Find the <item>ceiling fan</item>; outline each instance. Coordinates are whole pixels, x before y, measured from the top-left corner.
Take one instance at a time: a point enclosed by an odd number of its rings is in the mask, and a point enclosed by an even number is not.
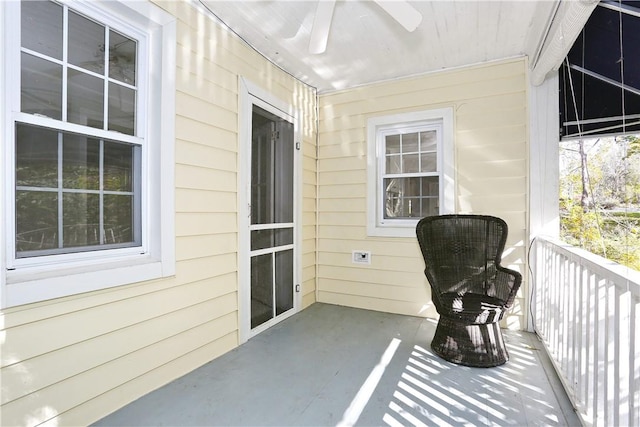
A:
[[[309,52],[313,54],[321,54],[326,50],[327,42],[336,0],[319,0],[312,28],[309,46]],[[422,14],[418,11],[406,1],[402,0],[388,1],[384,1],[372,0],[392,17],[409,32],[413,31],[418,27],[422,20]]]

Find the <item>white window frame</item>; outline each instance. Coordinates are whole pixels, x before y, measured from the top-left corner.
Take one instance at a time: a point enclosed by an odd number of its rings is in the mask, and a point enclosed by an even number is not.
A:
[[[168,276],[175,274],[174,191],[175,93],[175,59],[176,19],[148,1],[137,2],[117,1],[106,2],[76,1],[58,1],[81,14],[106,24],[139,41],[137,74],[139,79],[137,130],[135,137],[119,135],[118,139],[140,144],[142,148],[140,175],[142,183],[141,205],[142,245],[134,247],[52,255],[17,259],[15,251],[15,167],[15,122],[43,125],[49,124],[60,131],[75,131],[87,135],[85,127],[46,118],[36,117],[19,111],[20,87],[20,35],[19,2],[0,2],[0,20],[4,28],[0,33],[0,41],[5,53],[0,59],[0,92],[7,95],[0,105],[0,132],[7,143],[0,149],[0,159],[4,172],[0,176],[0,187],[5,193],[0,199],[0,225],[3,229],[0,235],[0,305],[4,308]],[[113,132],[96,129],[91,131],[92,136],[113,140]]]
[[[367,145],[368,149],[367,170],[367,232],[368,236],[393,237],[415,237],[415,227],[420,218],[412,219],[384,219],[383,181],[385,158],[384,148],[385,140],[384,136],[395,129],[400,130],[420,128],[426,128],[438,131],[438,141],[437,164],[439,179],[439,214],[453,213],[455,209],[454,125],[454,124],[452,108],[437,109],[411,112],[368,118],[367,123]]]

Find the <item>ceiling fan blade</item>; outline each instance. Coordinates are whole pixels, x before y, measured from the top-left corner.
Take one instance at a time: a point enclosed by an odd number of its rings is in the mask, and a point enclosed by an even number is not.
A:
[[[377,4],[396,20],[401,25],[409,32],[413,32],[420,24],[422,20],[422,14],[406,1],[383,1],[373,0]]]
[[[327,42],[332,21],[332,18],[335,5],[335,0],[319,0],[318,3],[310,38],[309,47],[309,52],[313,54],[318,54],[322,53],[326,50]]]

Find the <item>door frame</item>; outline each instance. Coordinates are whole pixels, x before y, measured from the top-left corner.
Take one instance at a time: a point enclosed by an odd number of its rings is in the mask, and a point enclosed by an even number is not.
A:
[[[240,75],[238,82],[238,171],[237,175],[238,203],[237,209],[238,215],[238,309],[239,345],[247,340],[299,311],[301,306],[301,279],[302,275],[301,258],[302,249],[301,222],[302,218],[301,131],[301,112],[289,104]],[[294,239],[294,265],[293,278],[294,282],[293,309],[251,330],[251,313],[250,294],[251,296],[250,233],[249,229],[250,223],[251,157],[252,151],[251,147],[253,104],[258,106],[293,123],[294,129],[294,178],[293,199]]]

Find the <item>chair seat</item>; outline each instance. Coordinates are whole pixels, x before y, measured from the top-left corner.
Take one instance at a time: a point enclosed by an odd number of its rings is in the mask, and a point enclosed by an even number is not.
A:
[[[444,316],[466,321],[472,324],[484,324],[497,322],[501,319],[505,311],[505,302],[497,298],[479,294],[469,293],[462,295],[455,293],[445,293],[439,295],[441,306],[446,312],[440,314]]]

